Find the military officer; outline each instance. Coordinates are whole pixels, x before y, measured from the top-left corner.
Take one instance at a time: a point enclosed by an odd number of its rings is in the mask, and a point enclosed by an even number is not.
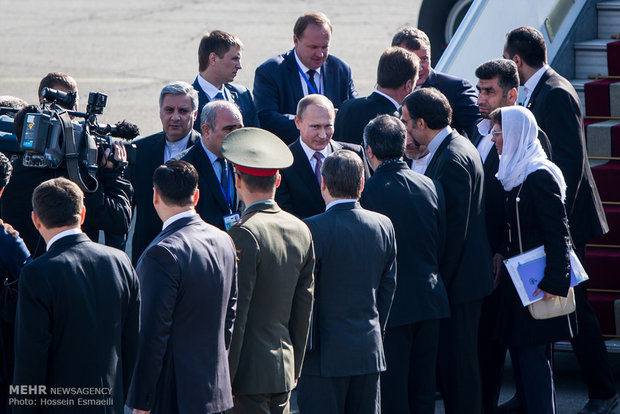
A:
[[[276,188],[280,183],[279,169],[289,167],[294,160],[290,150],[278,137],[267,131],[255,128],[243,128],[230,133],[222,143],[222,153],[235,167],[237,193],[246,206],[240,221],[230,228],[229,233],[235,243],[238,256],[238,292],[237,313],[229,356],[230,372],[236,413],[288,413],[290,392],[294,387],[300,374],[309,328],[313,297],[314,253],[311,234],[307,226],[294,216],[282,210],[274,200]]]

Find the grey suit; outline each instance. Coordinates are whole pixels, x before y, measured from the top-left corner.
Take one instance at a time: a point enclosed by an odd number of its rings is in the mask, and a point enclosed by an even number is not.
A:
[[[379,383],[377,374],[386,368],[382,340],[396,284],[396,246],[394,229],[388,217],[361,208],[358,203],[348,202],[332,206],[324,213],[305,220],[312,233],[315,247],[316,263],[315,313],[313,317],[313,348],[307,352],[298,388],[298,400],[301,412],[338,412],[338,406],[345,409],[339,412],[377,413]],[[349,387],[333,385],[331,377],[340,377],[337,382],[343,381],[343,377],[348,377]],[[367,379],[351,378],[369,374],[374,381],[374,390]]]

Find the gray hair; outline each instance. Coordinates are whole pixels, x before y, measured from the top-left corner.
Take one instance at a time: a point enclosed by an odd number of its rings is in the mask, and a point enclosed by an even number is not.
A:
[[[241,115],[239,107],[234,103],[229,101],[223,100],[217,100],[206,103],[202,109],[200,120],[201,127],[206,124],[212,131],[215,127],[215,122],[217,115],[217,111],[220,109],[227,109],[232,112],[235,112]]]
[[[196,111],[198,107],[198,95],[197,91],[193,87],[193,86],[183,81],[178,81],[167,84],[161,91],[159,98],[159,105],[161,109],[164,97],[169,94],[176,95],[185,95],[190,97],[192,102],[192,110]]]

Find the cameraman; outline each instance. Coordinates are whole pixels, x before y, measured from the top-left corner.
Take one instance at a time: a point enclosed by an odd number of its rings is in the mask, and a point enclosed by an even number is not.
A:
[[[104,230],[108,234],[123,236],[128,232],[131,220],[131,206],[130,202],[133,192],[131,184],[122,177],[122,171],[115,168],[112,162],[108,160],[109,150],[106,150],[97,172],[97,179],[99,185],[96,191],[85,195],[85,204],[87,211],[83,231],[94,241],[98,241],[99,230]],[[62,176],[67,177],[68,173],[66,167],[60,167],[56,169],[24,167],[21,156],[13,161],[13,179],[6,188],[5,197],[0,199],[2,218],[12,224],[20,233],[33,257],[37,257],[45,252],[45,243],[30,220],[31,204],[31,195],[37,185],[51,178]],[[19,111],[15,116],[14,127],[16,136],[21,137],[23,125],[26,114],[41,112],[38,106],[30,105]],[[126,161],[126,153],[122,144],[114,144],[114,158],[118,161]],[[55,84],[59,91],[64,89]],[[85,172],[81,170],[82,177]]]

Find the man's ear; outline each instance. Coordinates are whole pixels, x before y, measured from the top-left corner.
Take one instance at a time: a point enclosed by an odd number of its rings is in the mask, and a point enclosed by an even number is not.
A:
[[[518,96],[518,90],[515,88],[513,88],[509,90],[507,94],[507,98],[511,105],[514,105],[517,100]]]
[[[37,230],[38,230],[41,228],[42,224],[36,212],[34,210],[31,214],[31,218],[34,225]]]
[[[277,179],[276,177],[276,183],[275,187],[278,188],[280,186],[281,182],[281,176],[279,172],[275,174],[277,175]]]
[[[321,190],[324,191],[328,191],[325,180],[323,176],[321,176]]]
[[[153,197],[152,202],[154,206],[159,204],[161,201],[161,200],[158,189],[154,186],[153,189]]]
[[[199,200],[200,196],[199,189],[197,188],[193,196],[193,205],[195,208]]]
[[[86,208],[83,204],[80,213],[80,225],[84,225],[83,224],[85,220],[86,210]]]
[[[296,114],[294,119],[295,123],[296,126],[298,130],[299,128],[300,130],[301,120]]]
[[[375,157],[371,147],[367,145],[365,147],[366,155],[368,159],[369,160]]]

